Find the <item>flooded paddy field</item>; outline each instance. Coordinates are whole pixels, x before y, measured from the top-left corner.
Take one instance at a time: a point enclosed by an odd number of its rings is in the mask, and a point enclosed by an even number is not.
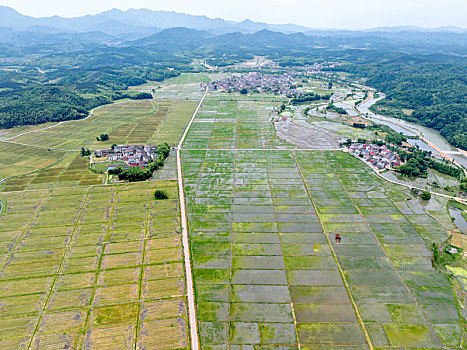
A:
[[[265,143],[260,113],[242,111],[250,121],[246,138],[239,132],[237,115],[234,111],[241,102],[208,99],[203,110],[196,119],[185,143],[182,160],[187,205],[201,344],[203,349],[247,348],[258,349],[329,349],[369,349],[370,344],[377,349],[459,348],[463,334],[463,320],[448,277],[432,267],[430,245],[444,241],[452,224],[446,211],[442,213],[438,207],[426,207],[405,188],[385,182],[357,159],[339,151],[315,151],[282,149],[282,143]],[[336,243],[336,234],[341,236],[341,243]],[[231,130],[219,134],[214,130]]]
[[[426,213],[418,200],[406,201],[411,195],[403,189],[383,183],[357,160],[344,153],[304,151],[210,151],[184,151],[185,189],[188,197],[189,221],[201,336],[205,349],[220,349],[229,344],[254,344],[271,345],[286,344],[292,349],[299,344],[313,348],[324,346],[359,346],[366,349],[365,331],[375,346],[430,347],[459,346],[463,329],[449,279],[431,267],[430,242],[440,242],[446,239],[446,230]],[[341,244],[334,243],[336,233],[342,236]]]

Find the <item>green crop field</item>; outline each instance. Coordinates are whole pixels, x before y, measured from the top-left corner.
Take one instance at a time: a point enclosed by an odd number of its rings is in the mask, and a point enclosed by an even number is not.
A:
[[[0,143],[0,180],[7,177],[14,176],[33,171],[52,165],[66,155],[65,151],[50,150],[31,147],[13,143],[4,143]]]
[[[155,175],[155,181],[137,184],[102,186],[104,176],[88,170],[88,160],[72,150],[82,147],[94,149],[108,147],[113,143],[124,144],[178,143],[199,101],[155,99],[142,101],[125,101],[101,107],[85,120],[68,122],[55,127],[22,135],[0,145],[1,177],[15,176],[3,183],[1,200],[4,205],[0,220],[0,349],[130,349],[184,349],[189,347],[183,257],[181,246],[177,185],[173,178],[174,158],[169,158],[167,166]],[[2,131],[3,140],[40,127],[33,126]],[[170,200],[155,202],[152,197],[155,189],[160,189],[169,194]],[[97,142],[95,137],[107,132],[111,139],[107,142]]]
[[[200,83],[204,82],[204,83],[219,79],[223,74],[205,74],[183,73],[179,76],[174,78],[168,79],[161,83],[159,82],[149,82],[140,86],[130,87],[130,90],[143,91],[149,92],[153,90],[156,97],[160,99],[174,99],[178,101],[189,100],[194,100],[199,101],[204,93],[200,89]]]
[[[96,149],[109,147],[113,144],[146,144],[152,141],[157,141],[156,133],[163,133],[165,140],[174,143],[182,136],[177,134],[181,132],[196,108],[196,103],[191,101],[143,100],[141,101],[126,101],[104,106],[96,110],[93,116],[86,119],[64,123],[56,127],[20,136],[11,141],[20,144],[69,150],[82,147]],[[110,138],[108,142],[97,142],[95,138],[104,133],[108,133]],[[169,124],[164,133],[160,129],[161,124]],[[177,124],[179,128],[175,132],[173,123]]]
[[[188,347],[184,284],[176,183],[167,181],[129,185],[28,191],[24,192],[4,192],[1,197],[8,203],[7,212],[0,216],[0,348],[5,349],[64,349],[68,348],[101,349],[146,348],[182,349]],[[168,192],[171,200],[156,202],[151,198],[155,187]]]
[[[278,107],[283,101],[276,98],[269,101],[264,101],[259,97],[259,101],[255,101],[252,97],[246,98],[237,94],[214,94],[204,101],[203,106],[189,131],[187,139],[184,144],[184,148],[191,149],[203,148],[220,149],[249,148],[290,148],[290,145],[276,136],[273,124],[270,120],[270,115],[267,107]]]
[[[369,342],[376,349],[460,348],[465,329],[458,301],[448,277],[432,267],[430,244],[444,241],[447,237],[446,230],[453,228],[445,209],[432,218],[418,200],[412,198],[407,189],[384,182],[358,160],[342,152],[296,151],[277,148],[292,148],[272,134],[262,101],[238,101],[230,97],[212,96],[206,100],[185,141],[182,156],[201,344],[203,349],[297,349],[298,344],[303,349],[369,349]],[[343,240],[339,245],[334,240],[336,234],[340,234]]]
[[[299,150],[277,137],[268,111],[283,104],[283,98],[262,94],[209,93],[188,133],[181,153],[200,343],[203,350],[370,350],[391,350],[462,349],[466,323],[450,277],[432,267],[430,244],[443,242],[454,226],[446,210],[446,199],[435,197],[428,203],[421,203],[409,190],[380,179],[360,161],[346,153]],[[216,78],[212,75],[185,74],[174,79],[133,88],[143,91],[155,89],[156,100],[127,101],[98,108],[93,117],[18,137],[0,144],[0,178],[11,176],[2,186],[0,224],[0,349],[190,349],[187,303],[181,237],[175,156],[148,182],[133,184],[103,185],[103,175],[93,173],[75,148],[103,148],[115,143],[178,143],[202,95],[198,83]],[[38,128],[25,127],[0,133],[3,139]],[[152,196],[157,188],[169,193],[169,200],[155,201]],[[94,138],[102,133],[109,133],[109,142],[99,142]],[[336,234],[343,236],[340,245],[335,240]]]
[[[18,191],[28,189],[37,189],[55,187],[79,186],[101,184],[104,179],[103,175],[92,173],[88,168],[86,159],[79,157],[79,152],[68,153],[81,147],[93,149],[109,148],[113,144],[158,144],[166,142],[172,145],[178,143],[198,103],[193,100],[180,100],[157,100],[129,101],[104,106],[96,110],[93,116],[85,120],[68,122],[55,127],[23,135],[6,142],[0,143],[0,179],[15,176],[4,183],[4,191]],[[108,133],[110,138],[108,142],[98,142],[95,138],[102,133]],[[31,127],[30,130],[21,128],[23,132],[37,130],[37,127]]]
[[[14,177],[7,180],[3,186],[3,191],[18,191],[40,189],[50,189],[54,187],[68,187],[94,185],[102,184],[104,179],[104,175],[91,172],[88,168],[88,160],[80,156],[79,152],[72,152],[60,162],[46,169],[39,170],[30,174]]]

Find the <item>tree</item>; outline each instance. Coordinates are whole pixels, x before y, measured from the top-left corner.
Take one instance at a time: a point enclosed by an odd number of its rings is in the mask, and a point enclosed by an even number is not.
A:
[[[164,159],[166,159],[170,154],[170,146],[166,142],[162,144],[157,146],[157,153],[163,155]]]
[[[112,151],[117,145],[117,144],[113,144],[111,147]]]
[[[329,81],[328,85],[328,89],[331,90],[333,86],[333,85],[332,81]]]
[[[464,192],[467,192],[467,177],[463,177],[461,180],[460,186],[460,190]]]
[[[422,192],[420,196],[422,200],[427,200],[428,202],[431,198],[431,196],[430,192],[429,192],[425,190],[425,191]]]
[[[249,92],[248,91],[246,88],[244,88],[240,90],[240,94],[245,95]]]
[[[111,175],[119,175],[125,171],[125,169],[121,166],[119,166],[114,169],[109,169],[108,173]]]
[[[160,190],[156,190],[154,193],[154,199],[157,200],[163,200],[168,199],[168,196],[164,191]]]
[[[104,142],[109,140],[109,135],[107,134],[101,134],[100,137],[96,137],[97,141],[101,141]]]
[[[92,152],[88,149],[81,148],[81,157],[90,156]]]
[[[126,180],[130,182],[144,181],[148,179],[152,176],[152,171],[148,168],[143,169],[137,166],[133,166],[128,169],[122,171],[118,174],[119,176],[119,180]],[[120,171],[119,167],[118,167],[114,170],[116,170]]]

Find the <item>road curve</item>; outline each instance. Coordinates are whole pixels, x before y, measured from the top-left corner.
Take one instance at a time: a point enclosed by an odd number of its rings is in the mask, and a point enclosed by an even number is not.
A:
[[[411,189],[415,189],[423,191],[427,189],[398,182],[387,178],[382,175],[381,174],[379,170],[363,161],[360,157],[357,157],[353,156],[358,159],[363,163],[372,169],[377,176],[388,182]],[[467,204],[467,199],[462,198],[435,192],[429,192],[433,195],[434,195],[454,200],[462,203]],[[344,152],[351,154],[348,151],[344,150]]]
[[[188,312],[190,329],[191,349],[194,350],[199,350],[199,343],[195,302],[193,280],[191,264],[191,257],[189,245],[187,219],[185,201],[181,161],[181,151],[182,145],[195,118],[207,94],[207,89],[185,130],[185,131],[177,148],[177,166],[178,180],[182,233],[182,242],[184,253],[185,270],[188,305]]]
[[[95,110],[96,110],[105,106],[123,103],[129,101],[119,101],[121,102],[117,102],[106,104],[96,107],[89,112],[88,116],[82,119],[76,119],[58,122],[57,124],[43,128],[30,131],[19,134],[12,137],[1,140],[0,138],[0,142],[7,141],[17,138],[24,135],[41,131],[54,128],[65,123],[76,121],[83,121],[89,118],[94,115]]]

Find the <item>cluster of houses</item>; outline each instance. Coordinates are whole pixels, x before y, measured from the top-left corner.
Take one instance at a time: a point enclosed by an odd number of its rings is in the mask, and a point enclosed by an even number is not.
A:
[[[233,75],[231,77],[208,83],[201,83],[201,87],[203,90],[208,89],[214,91],[234,91],[238,92],[244,90],[251,91],[255,91],[260,93],[267,92],[277,93],[282,95],[299,94],[304,92],[296,90],[295,81],[295,77],[298,73],[293,72],[276,75],[265,75],[253,72],[246,75]]]
[[[354,143],[349,146],[349,150],[352,155],[362,158],[367,163],[380,170],[389,168],[393,168],[400,165],[401,163],[400,159],[397,153],[392,152],[384,145],[380,146],[372,144]]]
[[[334,68],[341,65],[341,63],[335,62],[325,62],[321,63],[314,63],[313,65],[309,65],[305,67],[306,73],[308,74],[312,74],[323,73],[327,75],[331,75],[332,73],[333,72],[323,71],[321,70],[325,69],[329,69]]]
[[[98,150],[94,152],[94,157],[108,157],[109,163],[108,169],[113,170],[119,166],[127,169],[132,166],[138,166],[142,168],[146,168],[149,162],[157,157],[157,146],[129,145],[117,145],[110,149]]]

